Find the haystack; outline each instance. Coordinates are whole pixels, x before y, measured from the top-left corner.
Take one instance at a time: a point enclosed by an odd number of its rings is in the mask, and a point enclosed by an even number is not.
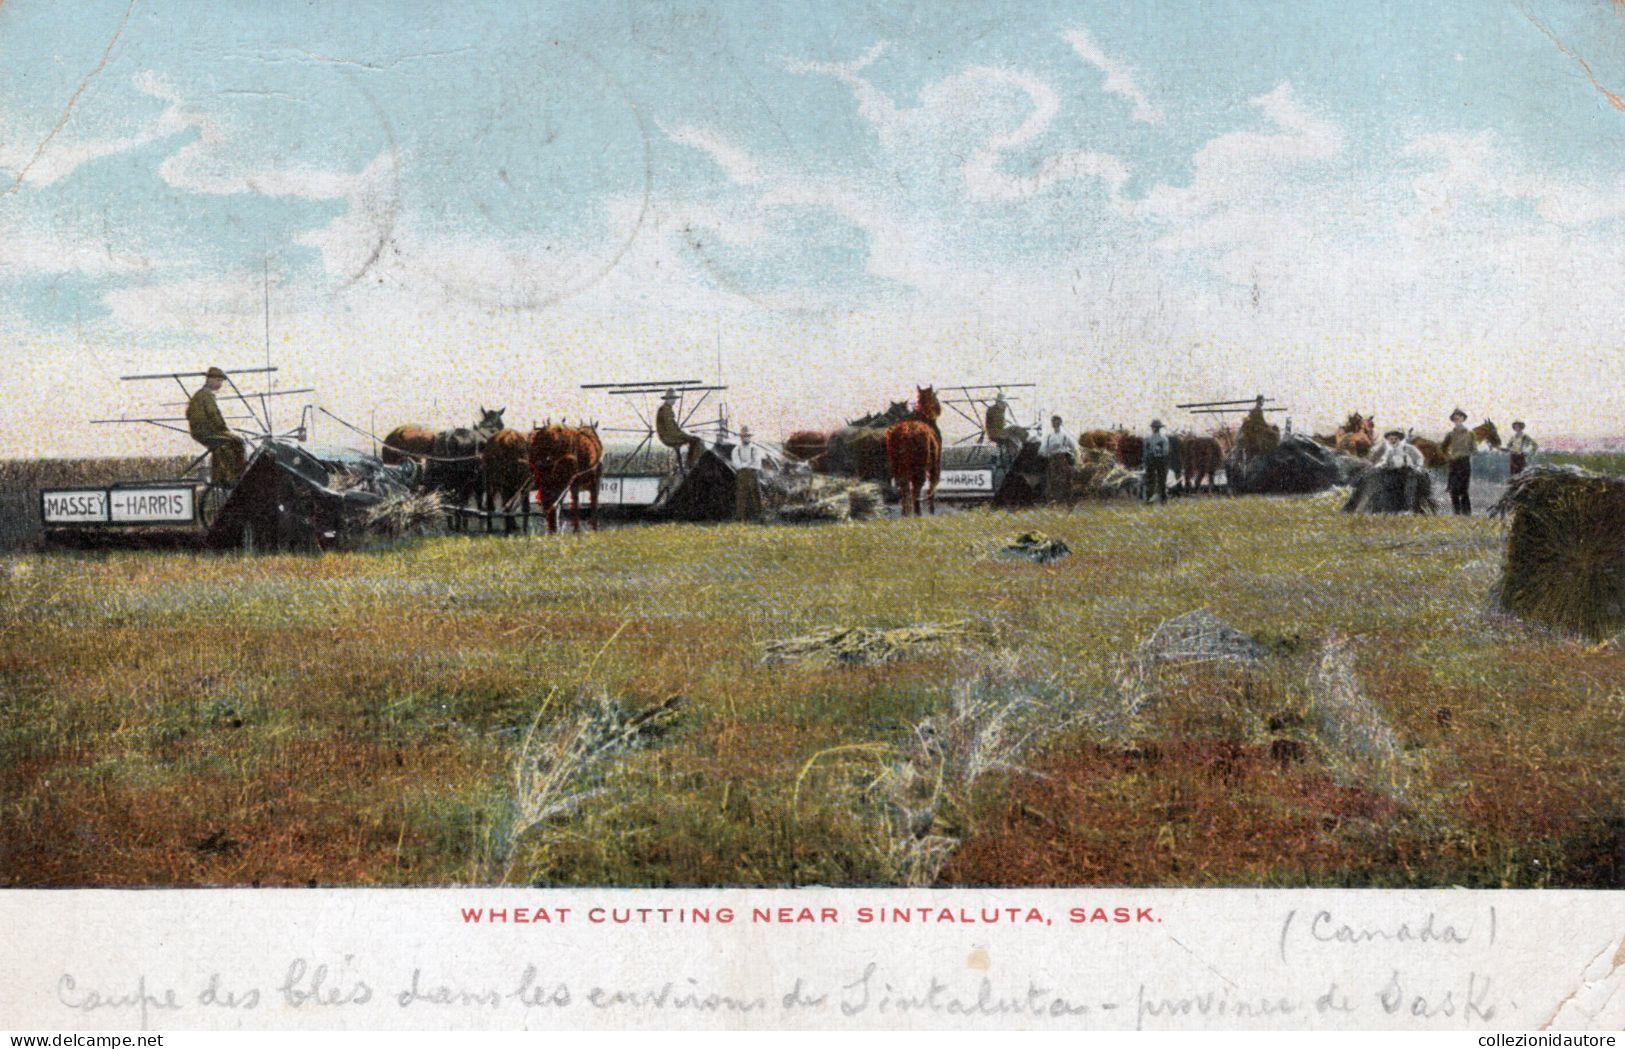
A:
[[[1383,513],[1388,514],[1407,513],[1430,514],[1437,513],[1438,507],[1433,495],[1431,476],[1426,470],[1404,469],[1366,469],[1355,476],[1351,493],[1342,507],[1344,513]]]
[[[1286,435],[1274,449],[1261,456],[1247,456],[1239,444],[1226,461],[1225,469],[1231,491],[1246,494],[1304,494],[1326,490],[1344,479],[1344,469],[1336,452],[1302,435]]]
[[[1571,467],[1535,466],[1514,477],[1490,514],[1510,518],[1505,558],[1495,593],[1500,607],[1513,615],[1601,641],[1625,627],[1625,477],[1611,477]]]

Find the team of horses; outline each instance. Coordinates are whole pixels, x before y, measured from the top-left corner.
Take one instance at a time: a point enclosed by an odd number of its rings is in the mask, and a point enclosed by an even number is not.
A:
[[[453,507],[464,507],[477,495],[482,512],[504,514],[509,530],[515,528],[514,513],[529,514],[529,492],[535,490],[550,533],[558,531],[559,507],[566,495],[570,497],[574,530],[582,530],[580,500],[583,493],[589,497],[589,524],[596,530],[604,444],[591,423],[573,427],[549,421],[527,435],[503,426],[503,409],[491,411],[481,407],[474,426],[433,432],[417,425],[398,426],[385,437],[381,457],[385,463],[420,462],[424,487],[440,492]]]

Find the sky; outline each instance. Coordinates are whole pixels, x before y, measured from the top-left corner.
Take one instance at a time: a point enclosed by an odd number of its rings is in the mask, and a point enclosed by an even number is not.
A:
[[[316,386],[315,402],[362,428],[469,425],[480,407],[506,407],[510,425],[568,416],[627,426],[627,407],[581,383],[680,377],[726,381],[729,415],[768,436],[837,424],[931,385],[1022,383],[1021,417],[1060,412],[1071,430],[1168,418],[1176,428],[1208,425],[1175,403],[1268,395],[1290,410],[1296,428],[1325,430],[1356,409],[1384,423],[1442,430],[1453,407],[1542,435],[1618,436],[1625,319],[1625,5],[1597,0],[1024,2],[370,3],[0,0],[0,342],[6,349],[0,456],[183,453],[186,437],[88,420],[149,411],[175,389],[117,382],[123,373],[260,365],[270,348],[280,386]],[[323,416],[318,440],[352,439]]]

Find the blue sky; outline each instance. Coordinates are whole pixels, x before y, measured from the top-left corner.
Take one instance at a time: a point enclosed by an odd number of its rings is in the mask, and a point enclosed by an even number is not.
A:
[[[1617,166],[1625,125],[1625,11],[1593,0],[1435,3],[827,3],[335,4],[5,0],[0,18],[0,316],[22,389],[83,375],[48,411],[69,421],[137,406],[106,377],[121,371],[252,360],[263,354],[261,268],[271,267],[275,349],[291,380],[321,386],[325,403],[347,415],[461,423],[476,403],[517,402],[524,415],[605,414],[576,384],[674,367],[714,371],[719,344],[735,413],[771,430],[838,421],[928,382],[1037,381],[1030,411],[1062,410],[1083,425],[1142,421],[1178,400],[1267,392],[1287,398],[1307,427],[1356,409],[1427,427],[1460,401],[1476,414],[1532,415],[1546,432],[1618,433],[1617,407],[1596,397],[1622,380],[1615,304],[1625,289],[1625,181]],[[39,401],[8,396],[0,420],[11,454],[102,450],[110,432],[69,424],[41,434]]]

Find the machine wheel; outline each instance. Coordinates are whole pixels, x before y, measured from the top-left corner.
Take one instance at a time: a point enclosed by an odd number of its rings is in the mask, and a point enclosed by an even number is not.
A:
[[[218,518],[219,513],[230,493],[230,486],[210,482],[204,485],[198,495],[198,520],[205,530],[212,528]]]

